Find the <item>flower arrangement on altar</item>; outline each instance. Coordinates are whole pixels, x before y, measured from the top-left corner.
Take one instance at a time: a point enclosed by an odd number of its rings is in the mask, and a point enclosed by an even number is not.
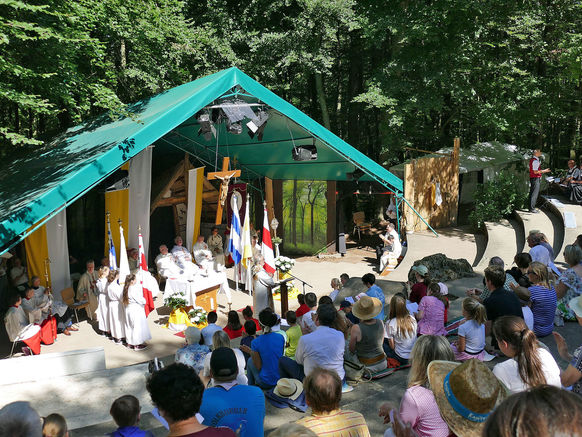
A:
[[[173,311],[177,310],[181,308],[185,308],[187,306],[187,302],[184,297],[186,295],[182,292],[177,292],[172,295],[164,300],[164,305],[168,307],[172,308]]]
[[[280,256],[275,259],[275,266],[280,272],[285,273],[290,272],[293,267],[295,263],[295,260],[287,257],[281,256]]]
[[[190,310],[188,314],[191,322],[197,327],[201,329],[207,326],[207,313],[201,306],[197,306]]]

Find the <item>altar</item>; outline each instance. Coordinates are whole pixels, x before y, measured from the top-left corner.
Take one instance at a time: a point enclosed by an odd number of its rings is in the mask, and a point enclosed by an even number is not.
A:
[[[163,298],[166,299],[176,294],[183,293],[188,306],[201,306],[207,312],[216,310],[218,305],[217,302],[217,294],[220,292],[225,294],[229,303],[231,302],[231,294],[227,279],[226,272],[221,272],[209,271],[208,276],[196,275],[194,280],[186,280],[182,278],[167,278],[166,285]]]

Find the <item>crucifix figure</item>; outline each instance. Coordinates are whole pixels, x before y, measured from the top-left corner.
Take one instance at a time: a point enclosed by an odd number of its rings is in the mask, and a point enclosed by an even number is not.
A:
[[[224,157],[223,162],[222,171],[218,172],[209,172],[207,176],[207,180],[217,179],[221,180],[221,183],[219,199],[217,209],[215,224],[221,224],[222,220],[222,214],[224,205],[225,205],[228,192],[228,186],[231,178],[238,177],[242,174],[240,170],[228,170],[230,157]]]

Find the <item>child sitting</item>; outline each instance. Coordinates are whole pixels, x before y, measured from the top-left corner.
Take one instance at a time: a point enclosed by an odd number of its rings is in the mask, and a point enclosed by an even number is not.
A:
[[[138,399],[131,395],[125,395],[116,399],[111,406],[110,413],[118,427],[118,429],[112,433],[108,434],[112,437],[125,437],[129,436],[136,437],[154,437],[151,432],[142,430],[137,426],[140,419],[140,407]]]
[[[446,331],[444,325],[444,314],[448,301],[440,292],[440,288],[438,283],[431,283],[428,288],[428,294],[421,299],[416,316],[417,321],[418,319],[418,334],[442,335],[446,335]]]
[[[514,290],[515,294],[519,298],[522,309],[523,318],[528,328],[533,331],[534,321],[534,317],[531,308],[531,295],[529,289],[523,287],[519,287]]]
[[[290,328],[286,331],[287,336],[287,340],[284,352],[284,356],[294,359],[296,350],[299,340],[302,335],[301,328],[297,323],[297,319],[296,315],[294,311],[287,311],[286,316],[286,320]]]
[[[251,307],[247,305],[242,311],[242,314],[245,321],[252,321],[255,323],[256,327],[256,331],[257,331],[261,330],[259,322],[256,318],[253,317],[253,311]]]
[[[240,346],[248,346],[250,349],[252,341],[256,338],[256,330],[257,332],[256,326],[253,320],[247,320],[244,324],[244,330],[243,337],[240,342]],[[245,363],[247,362],[251,355],[243,352],[245,359]]]
[[[458,338],[457,342],[452,344],[451,346],[455,355],[455,359],[459,361],[465,361],[474,358],[483,361],[485,360],[485,343],[486,345],[485,335],[486,309],[481,303],[470,297],[463,299],[462,308],[462,313],[465,320],[459,327],[458,332]]]
[[[44,418],[42,433],[43,437],[68,437],[69,435],[66,421],[64,417],[59,414],[54,413],[49,415]]]
[[[385,327],[387,338],[384,339],[383,348],[387,357],[397,360],[401,366],[408,364],[408,360],[417,337],[417,322],[415,318],[411,316],[406,306],[406,299],[403,294],[397,293],[392,298],[390,302],[389,320],[386,322]]]
[[[303,294],[298,294],[297,299],[300,306],[298,308],[295,312],[296,313],[296,317],[299,318],[309,311],[311,309],[305,303],[305,295]]]

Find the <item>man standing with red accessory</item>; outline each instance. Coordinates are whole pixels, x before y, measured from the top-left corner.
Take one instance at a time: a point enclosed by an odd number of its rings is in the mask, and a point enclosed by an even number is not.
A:
[[[540,189],[540,183],[541,175],[545,173],[549,173],[550,169],[540,170],[540,160],[539,158],[542,154],[540,149],[535,149],[533,152],[533,157],[529,161],[530,186],[529,199],[529,212],[534,213],[538,212],[535,207],[536,205]]]

